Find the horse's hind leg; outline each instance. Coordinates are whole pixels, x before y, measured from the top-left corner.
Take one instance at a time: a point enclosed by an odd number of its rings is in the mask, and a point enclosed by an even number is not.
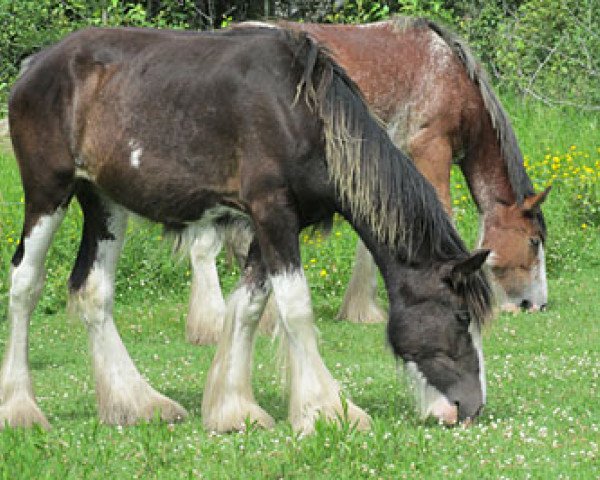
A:
[[[202,408],[203,425],[209,430],[222,432],[245,429],[247,422],[269,428],[274,424],[273,420],[257,403],[253,395],[251,381],[253,344],[258,322],[266,301],[268,290],[266,286],[266,273],[261,261],[258,245],[255,241],[250,248],[243,276],[239,284],[229,297],[227,303],[224,328],[210,369],[208,373],[203,395]]]
[[[12,260],[10,275],[10,286],[8,312],[8,317],[10,324],[10,333],[0,374],[0,430],[7,424],[11,426],[29,426],[36,423],[49,428],[49,424],[37,404],[34,396],[28,361],[28,339],[30,318],[42,292],[45,278],[44,262],[53,237],[65,214],[64,206],[39,208],[31,203],[27,203],[22,239]],[[42,195],[38,192],[30,196],[41,199]]]
[[[229,228],[225,229],[224,242],[231,257],[236,259],[239,265],[243,268],[246,262],[246,258],[248,253],[249,245],[253,235],[252,230],[244,226],[240,228]],[[259,326],[260,332],[266,335],[273,335],[276,330],[276,326],[278,321],[278,312],[272,293],[268,297],[267,302],[260,319]]]
[[[131,424],[141,419],[151,419],[157,411],[165,421],[178,420],[186,416],[185,410],[179,405],[157,392],[144,380],[131,359],[117,331],[112,315],[116,264],[123,244],[128,216],[124,209],[89,189],[76,193],[84,214],[83,235],[76,263],[70,278],[70,290],[73,300],[87,329],[92,353],[100,420],[110,424]]]
[[[338,319],[346,319],[354,323],[381,323],[386,321],[386,314],[377,301],[377,268],[371,255],[360,239],[358,239],[354,264],[352,275],[344,296],[344,298],[338,314]]]
[[[192,277],[189,308],[186,325],[186,338],[188,342],[198,345],[205,345],[217,343],[223,329],[223,321],[225,313],[225,303],[221,291],[216,264],[216,258],[221,249],[222,243],[221,235],[213,225],[202,230],[195,239],[190,250]]]
[[[224,242],[232,256],[243,269],[246,259],[251,236],[248,229],[244,226],[237,228],[226,228],[222,235],[217,228],[211,226],[206,228],[198,234],[191,246],[190,251],[192,278],[189,306],[186,324],[186,338],[189,343],[197,345],[207,345],[217,343],[223,330],[223,323],[226,308],[221,289],[216,264],[216,258]],[[270,335],[274,332],[278,315],[275,303],[270,296],[262,315],[259,327],[263,333]]]

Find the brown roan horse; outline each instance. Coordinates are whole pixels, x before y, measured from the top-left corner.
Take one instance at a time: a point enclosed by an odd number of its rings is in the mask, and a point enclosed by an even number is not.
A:
[[[547,301],[547,289],[544,254],[546,230],[540,206],[549,190],[536,194],[524,168],[522,156],[509,120],[479,64],[461,39],[432,22],[420,19],[398,18],[394,20],[364,25],[329,25],[283,22],[276,25],[305,32],[324,45],[360,88],[373,110],[386,125],[393,142],[410,156],[423,175],[432,183],[447,211],[451,214],[450,171],[453,161],[458,162],[480,212],[480,246],[492,250],[488,259],[500,306],[508,310],[524,309],[533,311],[545,308]],[[365,247],[359,242],[354,272],[339,315],[357,322],[380,321],[386,317],[376,303],[376,270]],[[216,273],[207,260],[210,255],[192,251],[192,264],[197,266],[192,290],[207,292],[205,297],[192,296],[188,321],[189,341],[202,343],[218,336],[219,324],[206,309],[207,304],[223,304],[214,293]]]
[[[28,362],[28,327],[44,283],[44,260],[53,237],[73,196],[79,201],[84,217],[80,247],[69,281],[70,293],[89,334],[100,417],[107,423],[125,424],[152,417],[158,411],[164,420],[182,419],[186,410],[152,388],[135,367],[115,327],[112,310],[116,265],[124,239],[128,212],[133,211],[205,246],[218,246],[228,229],[250,228],[252,239],[240,283],[227,300],[223,332],[205,384],[202,403],[203,422],[208,429],[222,431],[244,428],[248,421],[269,427],[274,421],[254,399],[251,379],[254,336],[268,293],[272,290],[287,351],[290,421],[296,431],[311,432],[318,414],[334,420],[344,416],[363,429],[369,425],[369,416],[352,402],[342,403],[339,386],[325,365],[318,350],[309,291],[302,267],[298,237],[305,226],[331,223],[335,211],[348,220],[372,254],[384,278],[390,304],[387,334],[392,350],[412,377],[422,414],[451,423],[476,417],[485,403],[485,377],[480,328],[491,311],[491,290],[481,267],[490,251],[468,253],[432,188],[407,157],[399,151],[370,112],[353,80],[312,40],[302,33],[263,28],[206,34],[138,29],[90,29],[77,32],[36,55],[14,86],[9,99],[10,134],[23,182],[25,214],[21,240],[12,260],[8,312],[10,332],[0,373],[0,425],[48,424],[35,399]]]
[[[450,167],[456,160],[464,175],[472,195],[481,213],[481,229],[479,245],[492,251],[488,261],[504,307],[536,310],[546,307],[547,289],[544,255],[545,225],[540,206],[548,192],[536,194],[524,168],[522,155],[509,120],[480,65],[460,38],[430,21],[401,17],[394,20],[358,26],[312,24],[285,22],[281,25],[306,32],[327,47],[356,83],[377,115],[386,123],[388,132],[396,146],[408,153],[422,174],[432,183],[447,211],[452,214],[450,191]],[[369,284],[361,279],[356,285]]]

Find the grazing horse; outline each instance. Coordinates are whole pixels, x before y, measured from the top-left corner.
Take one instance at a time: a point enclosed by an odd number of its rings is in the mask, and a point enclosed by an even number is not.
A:
[[[453,160],[458,161],[481,215],[480,246],[493,251],[488,260],[501,306],[507,310],[542,310],[548,301],[544,254],[546,230],[540,206],[549,191],[536,194],[524,168],[522,156],[509,120],[479,64],[461,39],[428,20],[399,17],[393,20],[364,25],[327,25],[285,22],[261,25],[303,31],[327,47],[336,60],[359,86],[373,110],[387,125],[388,132],[396,146],[408,153],[420,171],[434,186],[448,213],[452,213],[450,193],[450,171]],[[214,321],[220,314],[210,306],[223,304],[218,285],[211,258],[198,244],[192,248],[193,287],[188,318],[188,339],[194,343],[209,343],[219,337],[221,321]],[[376,269],[368,252],[359,241],[354,271],[339,316],[356,322],[381,321],[386,317],[376,302]],[[235,26],[241,28],[258,23],[248,22]]]
[[[357,230],[382,272],[390,299],[389,340],[395,356],[403,361],[414,381],[423,416],[431,415],[449,424],[476,417],[485,402],[485,379],[480,329],[491,311],[491,289],[481,267],[489,252],[484,249],[469,255],[432,188],[371,115],[359,91],[343,70],[308,35],[281,30],[259,29],[204,34],[140,29],[83,29],[38,54],[13,87],[9,101],[10,132],[25,191],[25,216],[21,240],[12,260],[9,306],[10,333],[0,375],[0,425],[48,424],[35,399],[28,364],[28,331],[31,314],[43,288],[45,255],[73,195],[80,203],[84,218],[80,248],[69,281],[70,292],[89,334],[100,418],[107,423],[130,424],[158,413],[168,422],[185,417],[185,409],[152,388],[138,372],[115,327],[112,310],[116,264],[124,239],[128,211],[144,216],[187,238],[199,239],[208,250],[220,243],[229,229],[250,229],[253,235],[240,282],[227,301],[224,328],[206,382],[201,408],[205,427],[216,432],[242,429],[248,420],[269,428],[274,421],[255,401],[250,380],[255,331],[269,291],[273,291],[287,350],[289,373],[289,417],[295,431],[310,432],[318,415],[333,419],[343,415],[363,429],[371,423],[368,415],[354,404],[341,402],[339,387],[319,355],[308,286],[303,272],[298,237],[302,227],[329,223],[337,211]]]
[[[482,217],[479,246],[493,251],[488,260],[502,306],[507,309],[523,308],[529,310],[543,309],[547,302],[547,288],[543,245],[546,237],[546,227],[540,207],[549,190],[536,194],[524,168],[522,155],[509,120],[487,79],[484,71],[463,40],[429,20],[399,17],[390,21],[356,26],[282,22],[280,26],[305,32],[328,48],[335,59],[358,85],[374,112],[386,123],[389,134],[396,146],[409,154],[419,170],[434,186],[448,213],[452,214],[450,191],[450,169],[454,158],[458,162]],[[355,285],[367,285],[366,279],[356,279]],[[346,309],[341,315],[351,315],[351,310]]]

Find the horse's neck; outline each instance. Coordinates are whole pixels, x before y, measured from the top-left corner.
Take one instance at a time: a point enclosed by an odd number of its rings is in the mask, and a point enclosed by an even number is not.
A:
[[[474,199],[480,211],[484,214],[492,210],[497,203],[511,204],[516,201],[516,193],[511,184],[507,166],[503,158],[500,145],[496,137],[496,133],[490,125],[484,125],[476,141],[470,142],[469,148],[465,148],[465,155],[460,164],[461,169],[464,175]]]
[[[349,222],[357,232],[363,242],[371,254],[383,278],[390,302],[400,299],[394,298],[393,291],[396,289],[389,290],[393,285],[397,286],[404,276],[401,272],[406,272],[413,271],[402,258],[402,254],[392,250],[392,249],[378,240],[370,228],[363,222],[359,222],[349,216],[344,215]]]

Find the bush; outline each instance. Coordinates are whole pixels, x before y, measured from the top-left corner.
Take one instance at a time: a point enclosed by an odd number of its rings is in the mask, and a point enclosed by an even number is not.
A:
[[[0,71],[0,118],[6,116],[6,102],[9,89],[17,76],[23,59],[42,48],[55,42],[70,32],[85,26],[146,26],[178,28],[189,28],[188,19],[194,19],[192,11],[193,6],[192,2],[170,2],[151,18],[142,4],[117,0],[96,1],[86,2],[78,0],[57,1],[53,0],[19,1],[9,0],[0,0],[0,57],[2,64]]]
[[[508,9],[505,3],[485,2],[479,7],[464,10],[459,24],[462,32],[468,39],[474,50],[478,52],[499,83],[504,87],[548,104],[566,104],[596,110],[600,110],[600,36],[596,30],[600,20],[600,3],[595,0],[528,0],[514,4]]]
[[[128,25],[194,29],[217,28],[239,20],[262,18],[266,15],[290,16],[299,20],[308,19],[339,23],[363,23],[382,20],[396,14],[427,17],[447,25],[466,38],[491,75],[495,83],[510,91],[516,91],[548,104],[565,104],[600,110],[600,35],[596,32],[600,20],[600,2],[593,0],[354,0],[347,1],[323,0],[310,2],[305,0],[258,0],[250,1],[232,0],[221,2],[195,0],[143,1],[101,0],[85,2],[81,0],[30,0],[26,1],[0,0],[0,117],[5,116],[7,91],[18,74],[20,63],[25,57],[74,30],[86,25]]]

